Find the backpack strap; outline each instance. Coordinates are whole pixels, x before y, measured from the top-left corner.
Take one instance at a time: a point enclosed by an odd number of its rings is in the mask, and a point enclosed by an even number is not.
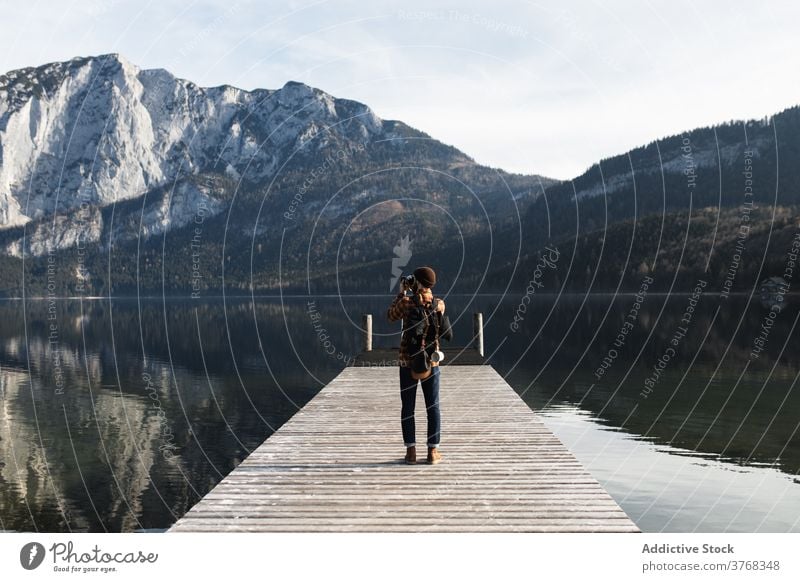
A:
[[[439,298],[434,297],[431,302],[430,310],[427,314],[430,326],[431,322],[434,328],[434,342],[435,350],[440,350],[439,340],[440,334],[440,329],[438,313]]]
[[[404,318],[403,323],[403,332],[409,331],[416,328],[420,323],[424,323],[425,317],[425,308],[421,300],[419,295],[413,294],[411,298],[413,304],[418,313],[422,315],[422,320],[409,325],[410,326],[406,327],[406,318]]]

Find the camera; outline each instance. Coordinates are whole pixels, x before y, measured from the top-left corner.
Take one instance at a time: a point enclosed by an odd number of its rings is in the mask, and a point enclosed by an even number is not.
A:
[[[435,350],[437,351],[432,352],[430,356],[430,361],[438,363],[444,360],[445,356],[443,352],[439,350]]]
[[[411,274],[401,278],[401,285],[406,289],[411,289],[416,285],[416,280],[413,274]]]

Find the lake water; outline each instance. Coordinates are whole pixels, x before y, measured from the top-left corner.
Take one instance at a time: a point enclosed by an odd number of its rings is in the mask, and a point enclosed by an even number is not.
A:
[[[389,297],[246,298],[242,299],[152,299],[0,301],[0,529],[40,531],[133,531],[166,529],[341,370],[359,350],[361,313],[374,313],[376,347],[398,345],[397,327],[383,318]],[[695,302],[688,295],[631,296],[535,296],[526,308],[517,296],[448,297],[458,345],[470,335],[472,312],[484,312],[486,351],[490,361],[644,531],[800,532],[800,419],[798,307],[792,302],[774,316],[755,299],[704,294]],[[398,393],[398,447],[402,449]],[[447,445],[445,417],[442,447]]]

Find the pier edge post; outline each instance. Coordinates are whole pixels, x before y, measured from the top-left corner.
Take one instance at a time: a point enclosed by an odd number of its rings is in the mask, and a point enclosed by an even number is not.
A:
[[[484,355],[483,321],[482,312],[477,312],[473,314],[473,333],[474,345],[479,354],[482,356]]]
[[[363,314],[362,318],[364,335],[363,336],[363,348],[365,352],[372,351],[372,314]]]

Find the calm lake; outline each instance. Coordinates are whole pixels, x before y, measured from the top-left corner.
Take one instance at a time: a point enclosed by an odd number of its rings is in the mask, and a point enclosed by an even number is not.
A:
[[[390,297],[346,297],[223,299],[8,300],[0,301],[0,529],[31,531],[141,531],[167,528],[340,371],[359,350],[361,313],[373,313],[376,347],[398,345],[398,324],[388,324],[384,316]],[[459,345],[471,334],[472,312],[484,312],[486,353],[491,363],[601,483],[643,531],[754,532],[800,532],[800,419],[798,301],[792,298],[774,317],[757,299],[707,293],[694,302],[689,295],[607,295],[534,296],[529,306],[520,308],[521,296],[451,296],[446,299]],[[447,447],[447,418],[443,410],[442,451]],[[398,392],[398,460],[402,454]]]

